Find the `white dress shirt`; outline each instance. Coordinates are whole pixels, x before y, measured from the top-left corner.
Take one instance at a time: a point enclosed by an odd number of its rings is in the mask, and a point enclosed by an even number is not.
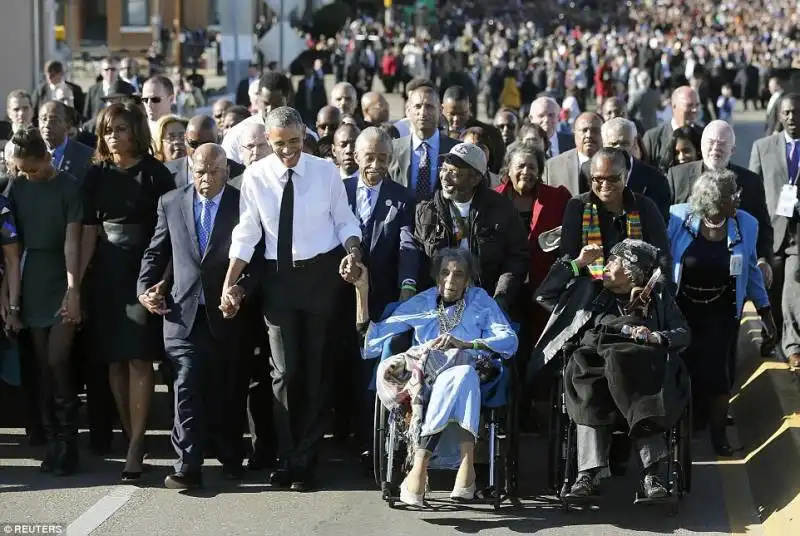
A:
[[[362,237],[358,219],[350,208],[344,184],[335,165],[329,161],[303,153],[293,170],[294,203],[292,249],[294,261],[306,260],[345,244],[349,237]],[[252,164],[244,173],[241,187],[240,208],[240,221],[233,230],[230,257],[250,262],[256,246],[263,234],[265,241],[265,259],[277,261],[277,250],[280,207],[284,188],[288,180],[288,170],[274,153],[267,157]]]

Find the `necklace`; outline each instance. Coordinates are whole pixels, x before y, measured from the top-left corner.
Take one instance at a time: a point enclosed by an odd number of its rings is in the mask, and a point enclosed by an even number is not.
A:
[[[719,223],[714,223],[709,220],[705,217],[704,216],[703,221],[704,225],[709,229],[719,229],[723,227],[725,225],[727,218],[723,218]]]
[[[465,308],[465,302],[463,298],[456,302],[454,314],[448,318],[445,308],[443,300],[440,300],[437,307],[437,314],[440,330],[440,334],[449,334],[453,329],[459,325],[462,319]]]

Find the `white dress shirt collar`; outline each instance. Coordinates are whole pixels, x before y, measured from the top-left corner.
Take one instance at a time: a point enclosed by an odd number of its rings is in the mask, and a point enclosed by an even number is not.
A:
[[[357,169],[353,174],[347,175],[345,172],[343,168],[338,168],[341,176],[343,180],[345,180],[351,178],[359,178],[360,176],[359,172]],[[361,182],[360,180],[359,183]]]
[[[797,141],[800,141],[800,139],[796,140],[791,138],[785,130],[783,133],[786,144],[790,144]]]
[[[558,139],[558,133],[556,133],[549,139],[550,145],[550,152],[551,156],[556,156],[560,154],[560,149]]]
[[[287,173],[288,169],[278,157],[278,156],[273,153],[267,157],[267,163],[274,168],[278,177],[281,181],[288,180]],[[296,165],[292,168],[294,171],[294,177],[304,177],[306,174],[306,167],[307,157],[305,153],[301,153],[300,157]]]

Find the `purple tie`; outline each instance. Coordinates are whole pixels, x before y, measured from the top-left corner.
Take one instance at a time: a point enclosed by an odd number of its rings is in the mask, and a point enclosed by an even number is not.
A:
[[[798,150],[798,144],[800,143],[798,140],[794,140],[790,143],[791,147],[789,159],[789,182],[793,184],[796,179],[800,165],[800,150]]]

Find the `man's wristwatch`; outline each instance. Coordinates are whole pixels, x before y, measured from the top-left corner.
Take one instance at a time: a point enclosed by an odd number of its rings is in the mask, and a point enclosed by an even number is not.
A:
[[[12,313],[16,314],[20,312],[20,306],[18,305],[9,305],[9,311]]]

